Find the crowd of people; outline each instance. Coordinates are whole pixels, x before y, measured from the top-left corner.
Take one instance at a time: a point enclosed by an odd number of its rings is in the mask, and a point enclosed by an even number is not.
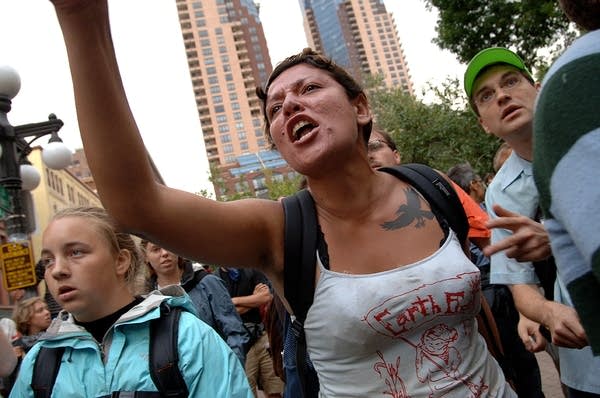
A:
[[[401,164],[402,155],[390,135],[375,125],[366,90],[343,68],[310,48],[281,61],[258,92],[264,114],[265,132],[287,163],[305,178],[305,187],[316,209],[317,232],[308,238],[315,240],[314,290],[286,277],[286,255],[291,236],[284,234],[287,216],[280,201],[253,199],[219,202],[157,184],[121,82],[111,36],[107,1],[53,0],[63,33],[73,80],[82,142],[105,209],[89,207],[64,209],[55,214],[43,233],[40,264],[46,295],[20,299],[11,321],[3,320],[0,332],[0,376],[10,397],[65,396],[73,397],[164,396],[256,397],[259,388],[269,397],[407,397],[543,397],[539,367],[533,353],[545,349],[554,358],[567,398],[600,397],[600,324],[596,312],[600,297],[600,239],[597,232],[599,188],[594,177],[600,163],[599,109],[600,59],[600,13],[597,0],[560,0],[567,15],[587,30],[555,63],[540,86],[518,54],[502,47],[484,48],[469,62],[464,75],[465,94],[484,131],[504,141],[494,159],[494,173],[484,179],[464,161],[442,174],[458,195],[469,226],[467,241],[461,241],[448,220],[410,183],[378,169]],[[299,334],[289,302],[290,286],[314,296]],[[502,356],[493,352],[478,320],[489,305]],[[297,346],[306,347],[306,357],[293,356]],[[200,264],[217,265],[212,273]]]

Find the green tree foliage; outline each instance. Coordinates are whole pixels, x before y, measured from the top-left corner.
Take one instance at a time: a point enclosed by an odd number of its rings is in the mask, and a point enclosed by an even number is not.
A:
[[[554,46],[562,47],[573,38],[574,32],[556,0],[424,0],[428,9],[437,8],[439,15],[436,27],[437,36],[434,41],[438,46],[455,54],[461,61],[466,63],[479,51],[487,47],[500,46],[511,48],[524,58],[528,65],[536,68],[547,62],[536,50]]]
[[[270,199],[277,200],[282,197],[288,196],[292,195],[298,191],[302,177],[300,174],[296,174],[293,178],[288,177],[278,178],[273,178],[272,174],[270,170],[265,169],[264,172],[267,177],[266,182],[266,186],[268,191],[268,195]]]
[[[446,171],[457,163],[468,161],[481,175],[492,170],[492,159],[496,149],[500,144],[499,140],[483,132],[477,121],[475,114],[466,106],[458,80],[448,80],[440,88],[433,88],[438,100],[432,104],[426,104],[397,88],[384,88],[377,84],[369,84],[370,87],[377,87],[369,90],[371,106],[375,115],[377,125],[392,135],[397,144],[403,163],[417,162],[426,164],[442,171]]]

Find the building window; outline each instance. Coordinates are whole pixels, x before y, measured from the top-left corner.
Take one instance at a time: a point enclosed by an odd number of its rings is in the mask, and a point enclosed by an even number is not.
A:
[[[243,151],[247,151],[249,148],[248,143],[245,141],[240,143],[240,149]]]
[[[227,90],[230,91],[234,91],[236,89],[235,84],[236,83],[227,83]]]
[[[241,112],[234,112],[234,119],[237,120],[241,120],[242,118]]]
[[[216,68],[214,67],[207,67],[206,70],[208,75],[212,75],[216,74]]]
[[[216,105],[214,108],[215,113],[223,113],[225,110],[223,105]]]
[[[212,55],[212,49],[209,47],[202,49],[202,53],[204,56],[208,56]],[[214,61],[210,63],[214,63]],[[205,62],[206,64],[206,61]]]
[[[229,95],[229,97],[230,101],[234,101],[238,99],[237,93],[233,92],[232,91]]]
[[[240,109],[240,106],[238,102],[233,102],[231,105],[232,109],[236,110]]]
[[[252,121],[254,127],[260,127],[262,125],[262,121],[260,119],[256,118],[255,117]]]
[[[234,125],[236,126],[236,130],[243,130],[244,126],[243,122],[238,122]]]
[[[219,131],[223,133],[224,132],[228,132],[229,130],[229,126],[226,124],[222,125],[219,125],[218,127]]]
[[[227,144],[223,146],[223,150],[225,154],[234,152],[233,151],[233,146],[231,144]]]
[[[211,85],[210,92],[214,94],[220,93],[220,86],[216,85],[212,86]]]
[[[211,99],[213,99],[213,103],[222,103],[223,101],[222,96],[220,95],[216,95]]]
[[[208,79],[208,83],[211,84],[218,84],[218,77],[216,76],[210,76]]]
[[[244,131],[240,131],[237,133],[239,141],[246,140],[246,132]]]
[[[266,178],[263,176],[257,176],[252,180],[253,184],[255,190],[265,189],[266,187]]]
[[[249,185],[247,181],[239,181],[235,183],[235,188],[237,193],[241,193],[248,192],[249,190]]]
[[[222,143],[226,143],[231,142],[231,138],[229,134],[225,134],[220,136],[220,139]]]
[[[217,121],[217,123],[226,123],[227,121],[227,115],[217,115],[216,119]]]
[[[258,137],[262,137],[264,133],[262,129],[255,129],[255,136]]]
[[[237,160],[236,159],[235,155],[229,155],[225,156],[225,162],[228,163],[233,163]]]

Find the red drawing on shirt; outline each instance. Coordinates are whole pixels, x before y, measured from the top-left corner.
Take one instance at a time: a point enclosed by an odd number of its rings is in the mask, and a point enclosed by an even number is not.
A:
[[[373,368],[381,378],[385,378],[385,382],[389,390],[382,393],[385,395],[389,395],[393,398],[410,398],[407,392],[403,380],[399,377],[400,357],[397,357],[395,365],[391,363],[386,362],[383,355],[380,351],[377,351],[378,356],[381,358],[382,362],[376,362]],[[382,370],[385,370],[386,374],[382,376]]]
[[[444,316],[476,314],[479,304],[478,300],[480,288],[479,271],[460,274],[454,277],[438,281],[431,284],[424,284],[410,291],[391,297],[369,311],[363,320],[377,332],[390,337],[397,338],[415,328],[422,327],[428,323],[434,324],[437,317]],[[439,300],[428,292],[439,291],[443,292],[444,300]],[[406,297],[414,297],[409,302]],[[469,288],[465,290],[465,281]]]
[[[429,397],[442,397],[451,392],[455,392],[454,386],[461,384],[465,386],[470,398],[480,397],[490,387],[480,379],[479,384],[471,382],[468,374],[461,374],[460,367],[463,358],[455,346],[459,338],[459,331],[440,321],[440,317],[451,316],[463,316],[466,323],[478,312],[480,287],[479,272],[469,272],[429,284],[424,284],[410,291],[391,297],[369,311],[363,319],[370,327],[380,334],[403,341],[415,349],[415,366],[416,376],[420,383],[427,383],[430,390]],[[385,362],[382,352],[376,351],[382,361],[375,364],[374,369],[382,378],[382,369],[386,369],[385,382],[388,388],[384,394],[397,398],[409,398],[404,382],[400,372],[400,357],[396,357],[396,365]],[[428,326],[416,344],[407,338],[412,330]],[[465,325],[461,322],[465,330],[470,329]]]
[[[422,335],[420,341],[416,346],[416,360],[415,364],[417,376],[421,383],[427,382],[431,391],[428,397],[441,397],[445,395],[444,391],[448,392],[452,391],[451,386],[461,383],[465,385],[471,393],[470,397],[474,398],[479,396],[490,387],[482,383],[478,384],[471,383],[460,375],[459,370],[459,366],[462,362],[462,358],[459,352],[454,345],[458,338],[458,332],[444,324],[439,324],[427,330]]]

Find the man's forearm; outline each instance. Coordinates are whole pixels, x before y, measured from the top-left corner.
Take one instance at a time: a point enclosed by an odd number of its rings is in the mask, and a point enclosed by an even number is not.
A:
[[[515,304],[515,306],[519,312],[529,319],[539,323],[544,324],[543,320],[545,313],[544,306],[547,301],[537,286],[532,284],[519,284],[515,285],[509,285]]]

